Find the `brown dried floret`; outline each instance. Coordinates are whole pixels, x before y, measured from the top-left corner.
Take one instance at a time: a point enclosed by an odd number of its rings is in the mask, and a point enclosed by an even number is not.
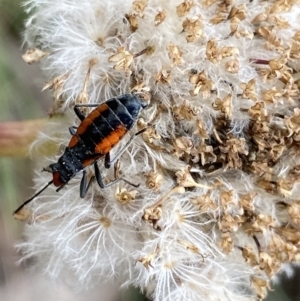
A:
[[[274,87],[271,89],[265,90],[261,92],[261,96],[264,101],[268,103],[272,103],[275,104],[281,100],[282,100],[283,96],[282,95],[282,90],[279,90]]]
[[[300,42],[300,30],[297,30],[294,35],[293,38],[294,40]]]
[[[276,232],[289,243],[298,244],[300,240],[300,233],[298,229],[291,227],[286,226],[284,227],[278,227],[276,228]],[[295,248],[291,248],[294,249],[295,251],[296,246],[293,247]],[[290,252],[291,250],[290,248]]]
[[[182,25],[184,33],[185,31],[186,33],[186,38],[187,42],[193,42],[197,40],[198,38],[202,36],[202,23],[199,17],[197,17],[192,19],[186,18],[184,21]]]
[[[190,152],[193,146],[193,143],[191,139],[183,136],[179,137],[177,137],[173,142],[174,149],[173,153],[176,157],[180,158],[181,157],[185,154],[190,154]]]
[[[247,263],[251,266],[254,267],[258,265],[258,260],[257,255],[253,250],[253,249],[249,247],[244,247],[246,248],[242,248],[242,255]]]
[[[300,93],[299,89],[297,85],[293,83],[287,83],[284,88],[283,97],[285,97],[290,104],[294,105],[296,100],[299,99]],[[290,75],[291,77],[287,78],[285,82],[291,80],[292,80],[292,76]],[[286,78],[284,77],[282,77],[281,80]]]
[[[278,29],[286,29],[290,28],[290,25],[288,21],[282,17],[281,16],[273,15],[269,15],[267,20],[270,24],[274,24]]]
[[[300,226],[300,201],[296,201],[296,202],[287,205],[288,213],[290,217],[294,224],[297,224],[295,225]]]
[[[267,119],[268,115],[268,113],[265,107],[266,106],[264,102],[257,102],[257,103],[249,108],[248,112],[250,117],[251,117],[256,120],[262,121]]]
[[[142,133],[142,137],[143,139],[147,144],[149,146],[154,149],[159,150],[164,150],[164,147],[160,146],[158,143],[160,142],[161,138],[161,137],[157,132],[153,126],[148,126],[146,130]]]
[[[204,70],[202,72],[190,75],[189,82],[193,84],[194,86],[195,87],[191,90],[190,91],[191,96],[195,96],[202,92],[203,96],[204,99],[208,98],[210,95],[212,88],[213,90],[214,85],[213,81],[207,76]]]
[[[286,197],[291,196],[293,187],[294,185],[294,181],[290,179],[287,179],[281,178],[277,181],[278,189],[278,193]]]
[[[265,134],[269,133],[270,129],[270,123],[267,121],[259,121],[254,123],[251,130],[254,134],[255,137],[259,137],[264,139],[265,135]],[[255,134],[259,134],[260,135],[255,135]]]
[[[169,57],[172,61],[172,67],[182,64],[184,61],[182,57],[182,51],[180,51],[178,47],[171,43],[167,46],[167,48]]]
[[[278,268],[277,262],[271,255],[266,252],[260,252],[259,255],[259,266],[261,270],[265,270],[264,271],[268,277],[271,277],[278,272],[279,266]]]
[[[216,39],[212,39],[208,41],[206,45],[206,56],[208,60],[215,64],[219,62],[222,58],[221,53],[220,55],[220,50],[218,47],[217,41]]]
[[[202,2],[202,6],[205,8],[207,8],[214,4],[214,3],[218,1],[216,0],[205,0]]]
[[[241,21],[242,19],[243,21],[246,17],[246,6],[244,3],[243,5],[237,6],[232,6],[232,7],[229,13],[228,18],[230,20],[234,18],[236,18]]]
[[[77,103],[75,104],[87,104],[89,101],[89,95],[87,91],[87,89],[89,81],[91,71],[92,67],[98,62],[95,60],[91,60],[89,64],[89,66],[84,82],[83,88],[79,94],[78,95],[75,102]]]
[[[138,192],[135,190],[130,191],[125,188],[121,188],[120,190],[119,185],[116,190],[115,195],[116,198],[122,205],[126,205],[127,204],[135,201],[135,198]]]
[[[251,41],[254,37],[254,35],[253,31],[252,31],[245,29],[239,29],[237,30],[236,30],[234,34],[235,36],[235,37],[239,38],[244,37],[242,38],[251,39]]]
[[[221,191],[220,196],[220,204],[223,210],[223,211],[227,213],[229,208],[236,206],[235,197],[235,195],[233,190],[230,190],[226,191]]]
[[[196,129],[194,132],[194,134],[203,139],[208,139],[209,137],[209,135],[204,122],[202,121],[203,120],[197,119],[195,123]]]
[[[138,28],[138,16],[134,13],[130,13],[132,14],[126,14],[125,16],[130,25],[130,27],[131,31],[135,32]]]
[[[287,55],[285,54],[283,55],[282,55],[278,58],[277,59],[273,59],[269,60],[268,64],[272,71],[278,70],[282,70],[285,66],[287,63]]]
[[[291,195],[294,183],[294,181],[293,179],[289,179],[279,178],[279,179],[275,181],[276,180],[269,181],[271,180],[260,179],[257,181],[257,185],[262,188],[266,190],[268,192],[274,194],[280,194],[286,197]]]
[[[209,212],[214,211],[218,209],[218,207],[213,201],[210,196],[210,193],[206,193],[196,198],[193,198],[190,200],[193,205],[197,206],[200,211],[203,212]]]
[[[162,173],[158,171],[151,171],[146,174],[147,179],[146,182],[146,186],[155,191],[157,191],[160,187],[164,179]]]
[[[262,27],[258,28],[257,33],[261,35],[266,41],[265,46],[266,48],[271,50],[272,49],[275,47],[278,50],[282,51],[286,50],[282,47],[282,40],[278,38],[277,37],[275,28],[271,26],[269,27]]]
[[[274,134],[274,138],[270,141],[270,150],[269,154],[271,159],[275,162],[279,160],[283,154],[287,149],[287,144],[286,146],[284,137],[276,137]]]
[[[251,278],[251,282],[254,289],[260,301],[266,297],[268,290],[272,289],[271,288],[269,284],[268,280],[258,277],[252,276]]]
[[[37,48],[33,48],[26,51],[26,52],[22,57],[25,62],[29,64],[36,62],[38,62],[51,53],[49,52],[45,52]]]
[[[132,10],[139,14],[141,16],[142,16],[145,9],[148,3],[148,0],[135,0],[134,2],[133,0],[132,6]]]
[[[44,86],[42,90],[43,91],[47,89],[53,89],[53,94],[55,98],[57,100],[62,93],[62,90],[65,83],[68,78],[70,73],[68,71],[68,73],[58,76],[54,78],[49,82],[47,82]]]
[[[220,246],[224,254],[228,254],[233,250],[234,246],[233,240],[231,236],[231,233],[227,232],[225,233],[221,233],[221,241]]]
[[[246,17],[246,5],[244,4],[237,7],[238,6],[232,6],[232,7],[227,18],[229,21],[230,19],[230,29],[232,34],[236,32],[238,30],[238,26],[242,20],[244,20]]]
[[[207,164],[215,163],[217,161],[217,157],[214,153],[213,147],[210,145],[208,145],[202,140],[199,146],[191,151],[191,153],[194,157],[193,162],[198,162],[200,161],[202,166],[206,165]]]
[[[176,241],[186,249],[193,253],[196,253],[202,256],[203,261],[205,257],[203,254],[202,254],[197,246],[190,242],[182,240],[181,241],[180,239]]]
[[[222,99],[218,98],[217,98],[212,105],[212,107],[216,110],[220,111],[224,114],[225,118],[230,118],[232,115],[232,95],[230,94],[229,94]]]
[[[234,58],[234,59],[227,61],[225,65],[225,69],[230,73],[234,74],[238,73],[239,69],[239,62],[237,58]]]
[[[237,215],[233,216],[231,214],[225,213],[227,214],[223,214],[219,219],[218,224],[219,229],[224,233],[231,232],[229,233],[236,232],[244,222],[245,221],[245,217]]]
[[[151,223],[153,226],[153,228],[159,230],[159,228],[157,224],[157,222],[161,219],[162,215],[162,206],[160,205],[157,206],[148,208],[147,207],[144,211],[143,217],[141,218],[147,222]]]
[[[266,162],[252,162],[251,165],[251,169],[252,173],[253,173],[258,176],[266,180],[271,180],[273,174],[273,170],[271,167],[270,168]]]
[[[137,261],[142,263],[146,269],[149,269],[149,267],[152,267],[151,262],[154,260],[158,253],[159,249],[157,246],[154,251],[146,256],[141,258],[137,259]]]
[[[226,141],[225,141],[224,145],[220,145],[219,148],[221,152],[220,158],[222,162],[226,163],[225,167],[228,168],[240,169],[242,166],[242,160],[239,155],[248,155],[248,151],[246,141],[244,138],[237,138],[229,134]]]
[[[280,0],[278,1],[277,1],[271,6],[270,11],[271,14],[276,13],[286,12],[290,11],[293,5],[296,1],[294,0]]]
[[[217,14],[214,17],[209,20],[210,23],[214,25],[218,24],[222,22],[227,19],[227,16],[221,12]]]
[[[63,91],[64,85],[68,78],[70,74],[70,72],[68,72],[64,74],[56,77],[51,80],[51,81],[46,83],[43,88],[42,91],[46,89],[52,89],[53,91],[52,93],[54,98],[54,102],[50,113],[49,112],[50,117],[57,114],[61,113],[60,111],[63,106],[65,102],[63,98]]]
[[[163,8],[163,10],[159,11],[155,17],[154,23],[155,21],[155,26],[158,26],[159,25],[165,20],[166,16],[166,12]]]
[[[227,17],[231,9],[234,5],[236,1],[234,0],[221,0],[219,1],[218,2],[218,6],[216,12],[222,12],[227,13]]]
[[[241,21],[238,18],[234,17],[230,20],[230,27],[231,35],[235,34],[238,30],[239,25]]]
[[[290,117],[286,117],[285,116],[284,121],[286,125],[289,130],[289,136],[290,136],[295,133],[299,133],[300,129],[300,110],[299,108],[295,108],[294,110],[294,114]]]
[[[197,183],[193,178],[190,173],[190,167],[188,166],[185,167],[187,168],[178,171],[174,174],[177,178],[177,183],[182,187],[195,187],[206,188],[208,189],[212,187],[210,187],[203,184]]]
[[[121,46],[117,48],[117,53],[109,57],[107,61],[116,63],[113,68],[116,70],[121,70],[127,72],[125,73],[129,75],[131,74],[131,70],[129,68],[133,60],[133,54],[126,50],[124,46]]]
[[[175,105],[172,109],[173,115],[176,120],[185,120],[190,121],[195,119],[201,112],[201,108],[199,107],[193,106],[188,100],[184,100],[183,104],[179,105]]]
[[[258,73],[262,82],[264,83],[268,82],[272,82],[277,78],[276,73],[272,72],[273,71],[268,68],[260,68],[258,71]]]
[[[171,70],[169,69],[162,69],[156,76],[155,78],[156,82],[156,83],[169,84],[171,83]]]
[[[238,48],[231,46],[226,46],[222,48],[221,47],[220,54],[222,58],[223,59],[227,57],[233,56],[237,56],[239,53],[239,52]]]
[[[288,176],[291,180],[298,181],[300,180],[300,165],[295,165],[297,166],[292,167],[289,172],[288,175]]]
[[[245,229],[245,232],[250,235],[253,235],[257,233],[266,233],[270,228],[274,228],[276,226],[276,222],[273,218],[273,217],[262,213],[261,214],[254,216],[250,224],[247,225]]]
[[[176,11],[178,16],[181,17],[185,16],[194,5],[193,1],[191,0],[185,0],[185,1],[176,7]]]
[[[282,263],[289,261],[289,262],[293,262],[299,253],[299,249],[295,246],[296,240],[292,243],[287,241],[290,240],[284,235],[287,234],[288,238],[290,235],[287,229],[287,233],[281,233],[280,228],[277,228],[276,231],[278,233],[272,233],[272,236],[270,241],[268,245],[268,248],[276,258],[276,259],[280,261],[279,264]],[[292,232],[292,237],[299,240],[299,236],[295,236]]]
[[[251,79],[248,83],[241,83],[240,85],[243,90],[242,98],[247,99],[249,98],[250,99],[254,101],[256,101],[257,100],[255,88],[255,79]]]
[[[269,12],[267,11],[264,12],[259,14],[255,16],[256,17],[252,20],[252,24],[255,24],[260,23],[267,20],[268,16],[269,16]]]

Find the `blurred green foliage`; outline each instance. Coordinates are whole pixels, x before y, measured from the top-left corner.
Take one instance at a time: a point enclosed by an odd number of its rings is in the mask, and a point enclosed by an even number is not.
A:
[[[13,0],[1,0],[0,3],[0,18],[2,25],[5,25],[5,27],[0,27],[3,29],[9,33],[9,34],[15,38],[19,39],[21,35],[23,28],[24,21],[26,17],[26,14],[23,9],[22,6],[23,1]]]
[[[1,0],[0,19],[0,118],[0,122],[40,118],[47,115],[45,109],[49,104],[49,94],[42,95],[40,92],[42,86],[38,87],[32,79],[37,72],[37,67],[33,68],[25,63],[21,58],[22,52],[21,48],[22,44],[22,33],[25,14],[22,9],[20,1],[10,0]],[[19,224],[14,221],[11,214],[14,207],[30,194],[27,188],[31,186],[32,170],[32,160],[25,158],[0,158],[0,187],[1,191],[0,200],[0,213],[5,224],[10,229],[15,229]],[[37,78],[41,78],[40,74]]]

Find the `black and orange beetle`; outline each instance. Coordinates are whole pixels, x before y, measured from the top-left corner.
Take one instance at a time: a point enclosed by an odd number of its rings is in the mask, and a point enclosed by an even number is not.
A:
[[[137,120],[140,113],[148,104],[137,94],[126,94],[113,98],[101,104],[81,104],[75,105],[74,109],[75,113],[81,121],[78,127],[71,126],[69,129],[72,137],[62,156],[59,158],[57,163],[50,164],[45,170],[53,173],[53,179],[32,197],[26,201],[14,211],[14,215],[50,185],[53,184],[58,187],[57,191],[64,187],[76,174],[83,170],[83,174],[80,186],[80,197],[83,198],[86,194],[92,182],[96,179],[100,187],[103,188],[110,186],[121,180],[134,185],[123,178],[118,178],[106,185],[104,184],[97,162],[101,157],[105,157],[105,168],[109,168],[123,153],[134,138],[146,129],[143,129],[132,136],[126,144],[115,156],[111,161],[110,156],[110,151],[125,135],[134,125]],[[85,168],[94,163],[95,175],[87,182],[87,178]],[[86,116],[80,111],[79,107],[97,107]]]

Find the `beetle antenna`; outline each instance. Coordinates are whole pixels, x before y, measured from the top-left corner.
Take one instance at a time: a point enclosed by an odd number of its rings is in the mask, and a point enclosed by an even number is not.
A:
[[[52,184],[53,184],[53,180],[50,181],[41,189],[34,195],[29,199],[19,206],[13,213],[14,215],[18,213],[23,207],[29,203],[37,196],[43,192],[46,188]]]

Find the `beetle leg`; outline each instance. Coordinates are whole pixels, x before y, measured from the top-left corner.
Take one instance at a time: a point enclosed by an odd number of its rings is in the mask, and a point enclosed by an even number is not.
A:
[[[86,117],[79,108],[80,107],[96,107],[100,105],[98,104],[76,104],[74,107],[74,111],[78,118],[82,121],[83,121]]]
[[[137,136],[145,131],[146,131],[147,127],[139,131],[130,137],[130,138],[123,148],[118,152],[112,160],[110,160],[110,156],[108,152],[105,157],[105,163],[104,161],[105,168],[109,169],[111,165],[116,162],[119,158],[125,151],[134,139]]]
[[[78,128],[75,126],[71,126],[70,128],[69,126],[69,131],[72,136],[76,134],[76,131],[74,131]]]
[[[107,188],[121,181],[123,181],[130,185],[134,186],[135,187],[139,187],[140,184],[134,184],[125,179],[121,177],[117,179],[116,179],[111,182],[107,184],[104,184],[102,176],[99,168],[97,164],[97,162],[94,163],[95,172],[95,176],[98,184],[103,190],[103,188]]]
[[[112,163],[110,159],[110,153],[109,152],[105,155],[104,164],[105,168],[108,169],[109,169]]]
[[[83,198],[84,198],[92,183],[95,179],[95,176],[92,176],[89,181],[87,185],[87,179],[86,172],[84,169],[82,179],[80,185],[80,197]]]
[[[85,119],[85,115],[82,113],[78,107],[78,105],[75,105],[74,107],[74,111],[78,118],[82,121]]]

